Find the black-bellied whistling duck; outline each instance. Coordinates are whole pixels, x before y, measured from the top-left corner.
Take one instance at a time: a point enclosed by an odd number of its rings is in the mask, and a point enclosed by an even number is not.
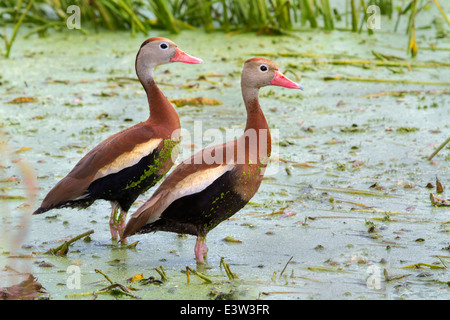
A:
[[[224,220],[230,217],[244,207],[255,194],[260,186],[271,151],[271,139],[268,125],[259,104],[258,94],[261,87],[273,85],[289,88],[303,89],[300,85],[286,78],[272,61],[262,58],[253,58],[245,62],[241,77],[241,89],[247,112],[247,121],[244,133],[240,138],[223,144],[209,147],[195,154],[190,158],[182,162],[162,183],[153,194],[130,218],[124,230],[123,237],[127,237],[136,233],[146,233],[156,231],[167,231],[198,236],[195,248],[195,255],[198,263],[202,263],[207,250],[206,241],[207,233]]]
[[[111,202],[112,209],[110,221],[111,238],[116,241],[125,227],[126,215],[130,207],[139,195],[158,182],[173,165],[176,154],[172,154],[172,150],[179,141],[180,122],[177,112],[157,86],[153,77],[153,71],[156,66],[174,62],[181,62],[191,64],[202,63],[202,60],[191,56],[183,52],[169,39],[158,37],[152,37],[143,42],[137,54],[135,65],[137,75],[146,92],[150,111],[150,115],[147,120],[115,134],[100,143],[83,157],[66,177],[57,183],[50,191],[34,214],[39,214],[52,209],[67,207],[78,208],[86,208],[100,198]]]

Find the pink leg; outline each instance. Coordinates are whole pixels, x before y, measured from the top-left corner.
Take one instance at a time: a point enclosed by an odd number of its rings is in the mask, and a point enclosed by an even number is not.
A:
[[[121,239],[121,243],[126,244],[128,243],[127,238],[122,238],[122,235],[124,230],[126,226],[126,217],[127,213],[126,212],[121,210],[119,217],[117,221],[118,229],[118,233]]]
[[[117,216],[117,214],[119,210],[119,204],[116,202],[111,202],[111,207],[112,209],[110,218],[109,222],[111,237],[113,241],[117,241],[118,239],[118,230],[116,222]]]
[[[195,254],[197,263],[203,263],[204,261],[204,255],[205,257],[208,250],[206,243],[206,237],[202,237],[198,236],[197,239],[195,246]]]
[[[111,216],[109,221],[111,237],[113,241],[117,241],[121,235],[126,225],[126,215],[127,213],[122,210],[117,202],[111,202],[112,209]],[[127,239],[121,239],[122,244],[123,243],[127,243]]]

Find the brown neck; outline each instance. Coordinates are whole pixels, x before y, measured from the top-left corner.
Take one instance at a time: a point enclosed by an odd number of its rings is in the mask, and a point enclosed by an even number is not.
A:
[[[150,78],[146,80],[140,80],[146,92],[150,111],[150,116],[148,120],[154,123],[160,123],[172,130],[180,129],[180,123],[178,115],[176,111],[172,105],[160,90],[156,84],[153,78]]]
[[[247,113],[247,121],[245,130],[254,129],[268,129],[268,125],[264,115],[261,109],[259,102],[258,93],[259,95],[259,89],[255,88],[247,87],[242,87],[242,93]]]
[[[268,125],[265,117],[263,112],[260,107],[258,95],[259,93],[259,89],[250,87],[242,87],[242,93],[247,113],[247,118],[246,127],[244,132],[247,133],[251,130],[255,130],[258,142],[258,151],[263,144],[267,145],[266,146],[266,152],[260,151],[270,156],[271,150],[271,137]],[[262,138],[266,141],[261,141]]]

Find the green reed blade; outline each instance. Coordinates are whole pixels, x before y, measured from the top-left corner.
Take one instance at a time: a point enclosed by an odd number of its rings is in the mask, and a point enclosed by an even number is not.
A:
[[[175,20],[172,14],[167,5],[166,1],[162,0],[149,0],[149,2],[153,10],[153,12],[157,18],[160,23],[171,32],[174,33],[179,33],[179,30],[175,23]]]
[[[327,30],[332,30],[334,29],[334,25],[332,13],[329,3],[329,0],[321,0],[322,16],[323,14],[324,24],[324,29]]]

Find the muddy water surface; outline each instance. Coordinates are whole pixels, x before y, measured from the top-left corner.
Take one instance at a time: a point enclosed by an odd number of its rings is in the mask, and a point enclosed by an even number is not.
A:
[[[439,84],[450,81],[450,67],[377,66],[372,50],[405,59],[392,61],[417,63],[450,61],[450,51],[422,50],[416,59],[411,60],[406,56],[404,35],[381,31],[370,37],[365,34],[309,32],[298,34],[303,40],[294,37],[209,34],[192,31],[169,37],[185,51],[204,60],[202,65],[171,64],[157,68],[155,77],[161,89],[169,99],[204,97],[221,100],[224,104],[215,106],[186,106],[177,108],[183,128],[192,133],[200,124],[202,131],[218,128],[224,132],[244,130],[245,111],[240,94],[240,73],[244,60],[263,53],[278,64],[282,72],[303,85],[303,92],[270,86],[261,90],[261,104],[274,134],[274,155],[267,175],[258,193],[245,208],[210,232],[207,241],[209,252],[206,266],[196,266],[193,250],[195,238],[168,233],[149,234],[130,237],[129,242],[139,241],[135,249],[124,249],[111,244],[108,223],[109,203],[99,201],[86,210],[63,209],[32,217],[20,254],[29,258],[11,258],[8,238],[2,241],[2,264],[28,269],[46,289],[52,299],[92,299],[92,293],[111,284],[95,269],[100,270],[114,282],[134,286],[134,295],[146,299],[210,299],[219,296],[240,299],[450,299],[449,274],[441,259],[448,262],[450,239],[449,209],[433,207],[429,198],[438,177],[447,190],[450,183],[449,148],[444,148],[430,162],[426,159],[450,134],[449,86]],[[96,144],[113,133],[146,119],[149,115],[145,94],[134,75],[134,59],[143,37],[131,38],[128,33],[104,33],[87,35],[68,32],[53,34],[46,38],[18,39],[10,60],[0,59],[0,117],[5,138],[11,150],[21,150],[11,156],[26,159],[34,169],[39,182],[38,201]],[[19,199],[2,200],[2,229],[16,232],[23,210],[25,191],[21,175],[14,163],[2,160],[1,194]],[[90,241],[75,241],[66,257],[55,257],[42,253],[61,244],[62,240],[93,229]],[[183,152],[178,160],[211,143],[186,134],[183,138]],[[398,79],[398,83],[350,81],[324,81],[325,76],[380,79]],[[419,34],[420,46],[426,47],[431,43],[450,48],[448,38],[436,42],[432,34]],[[135,275],[162,279],[155,268],[165,270],[168,281],[128,282]],[[199,271],[213,282],[208,283],[191,273],[188,281],[185,267]],[[238,279],[230,281],[220,262],[222,257]],[[35,97],[37,102],[13,104],[7,102],[19,97]],[[67,270],[72,264],[80,274],[78,284]],[[139,198],[130,213],[151,195],[153,188]],[[404,84],[403,80],[428,81],[436,84]],[[99,294],[97,299],[112,299],[111,294]],[[347,64],[329,64],[333,60],[346,60]],[[362,66],[355,60],[371,60]],[[450,198],[446,191],[438,197]],[[395,94],[391,91],[415,91]]]

